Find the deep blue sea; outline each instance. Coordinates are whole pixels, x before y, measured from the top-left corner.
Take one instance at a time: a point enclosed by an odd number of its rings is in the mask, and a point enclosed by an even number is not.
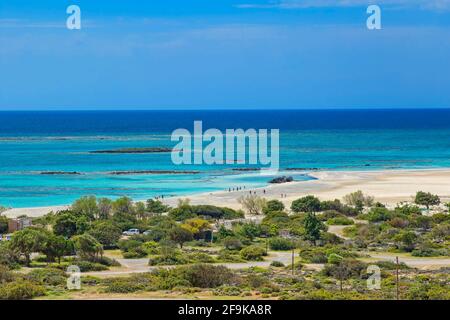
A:
[[[205,129],[280,129],[280,166],[282,171],[287,168],[310,168],[334,170],[361,170],[450,167],[450,110],[427,110],[326,110],[220,111],[76,111],[54,112],[0,112],[0,205],[11,207],[31,207],[67,204],[84,195],[115,198],[124,195],[140,200],[160,195],[179,195],[220,190],[236,186],[257,187],[266,185],[270,177],[252,172],[239,172],[232,169],[247,167],[240,163],[224,165],[187,165],[177,166],[172,163],[170,153],[132,154],[93,154],[89,151],[125,148],[160,147],[172,147],[177,143],[170,141],[171,132],[179,127],[193,131],[193,120],[202,120]],[[138,170],[198,170],[201,174],[162,174],[112,175],[111,171],[133,171]],[[41,175],[44,171],[77,172],[80,175]],[[296,180],[308,180],[308,176],[290,172]]]

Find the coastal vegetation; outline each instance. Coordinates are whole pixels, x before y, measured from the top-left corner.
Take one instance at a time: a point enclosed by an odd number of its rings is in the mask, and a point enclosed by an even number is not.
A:
[[[400,203],[395,207],[387,206],[358,190],[340,199],[322,200],[312,195],[299,198],[286,205],[278,199],[267,199],[252,194],[239,198],[242,210],[210,205],[194,205],[187,199],[180,199],[175,207],[171,207],[156,198],[143,202],[133,202],[130,198],[122,197],[114,200],[89,196],[78,199],[67,209],[33,219],[33,226],[14,232],[10,241],[0,241],[0,299],[103,297],[113,294],[123,297],[149,297],[287,299],[450,299],[448,267],[422,268],[410,262],[436,260],[450,257],[450,214],[437,195],[418,192],[413,203]],[[69,266],[77,266],[81,272],[81,289],[69,290],[66,285],[67,277],[66,271]],[[372,290],[366,285],[370,275],[369,266],[377,266],[381,271],[380,289]],[[0,231],[7,229],[8,219],[0,215]],[[406,262],[394,263],[395,256],[399,256]],[[398,270],[400,282],[395,277]]]

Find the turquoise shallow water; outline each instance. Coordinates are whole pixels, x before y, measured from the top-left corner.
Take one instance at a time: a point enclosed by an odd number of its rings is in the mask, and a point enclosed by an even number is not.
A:
[[[204,129],[217,128],[221,130],[237,128],[280,129],[280,169],[293,168],[339,170],[360,170],[450,167],[450,110],[400,110],[276,111],[166,111],[125,112],[0,112],[0,205],[15,207],[30,207],[67,204],[84,195],[115,197],[126,195],[139,200],[161,195],[177,195],[222,190],[237,186],[255,187],[264,186],[271,177],[249,172],[236,172],[231,169],[246,167],[242,164],[226,165],[188,165],[176,166],[171,162],[170,153],[138,154],[93,154],[89,151],[136,147],[172,147],[176,144],[170,141],[170,133],[176,128],[186,128],[192,131],[193,120],[204,120]],[[198,170],[200,174],[173,175],[169,174],[149,175],[110,175],[111,171],[126,171],[131,170]],[[41,171],[77,171],[81,175],[41,175]],[[308,180],[309,176],[294,174],[295,180]]]

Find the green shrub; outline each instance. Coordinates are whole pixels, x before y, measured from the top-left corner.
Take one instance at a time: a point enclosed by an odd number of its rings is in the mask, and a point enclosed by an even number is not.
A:
[[[312,263],[327,263],[328,259],[326,253],[321,250],[307,249],[303,249],[299,252],[299,256],[307,262]]]
[[[122,254],[123,258],[128,259],[132,259],[143,258],[147,256],[147,253],[143,251],[127,251],[129,252],[125,252]]]
[[[294,248],[295,248],[295,244],[290,240],[284,238],[278,237],[274,238],[271,238],[269,241],[269,246],[271,250],[290,250]]]
[[[14,280],[14,274],[5,266],[0,265],[0,285],[4,284],[2,283],[10,282]]]
[[[270,265],[270,266],[275,267],[283,267],[285,266],[282,262],[278,261],[272,261]]]
[[[7,242],[0,241],[0,266],[5,266],[11,269],[17,268],[19,265],[19,257],[16,251],[10,249],[10,248]]]
[[[41,269],[35,269],[31,271],[26,275],[26,279],[27,279],[37,284],[49,286],[65,286],[67,281],[67,277],[66,273],[62,270],[54,268],[45,268]]]
[[[380,222],[389,220],[392,218],[392,214],[388,209],[380,207],[373,207],[365,216],[369,222]]]
[[[189,262],[188,258],[181,254],[174,254],[170,255],[162,255],[150,258],[148,263],[150,266],[181,265],[189,263]]]
[[[98,257],[94,262],[99,263],[105,266],[111,267],[112,266],[121,266],[121,265],[117,260],[109,258],[110,257],[103,256],[102,257]]]
[[[285,208],[284,204],[281,201],[277,200],[269,200],[271,201],[267,201],[266,205],[263,209],[263,213],[266,214],[271,213],[269,212],[283,211]]]
[[[336,217],[334,218],[328,219],[327,222],[328,225],[350,225],[354,224],[354,222],[353,220],[346,217]]]
[[[333,253],[328,256],[328,263],[331,264],[339,264],[343,259],[343,257],[337,254]]]
[[[215,288],[227,284],[232,284],[234,277],[233,272],[227,268],[223,266],[218,266],[203,264],[198,264],[189,266],[180,267],[176,269],[183,278],[189,282],[192,286],[202,288]]]
[[[30,281],[24,280],[20,280],[12,282],[0,286],[0,300],[24,300],[45,295],[45,290],[43,286],[37,285]]]
[[[222,262],[236,263],[240,262],[244,262],[244,261],[240,254],[235,254],[236,251],[222,250],[220,250],[218,256],[218,260],[220,260]]]
[[[143,243],[141,247],[146,253],[151,255],[158,254],[159,252],[159,246],[157,242],[155,241],[150,241]]]
[[[151,273],[141,273],[137,274],[134,274],[128,277],[123,277],[106,279],[102,280],[102,284],[106,285],[105,291],[113,293],[130,293],[143,290],[148,291],[153,291],[158,289],[157,284],[157,278]]]
[[[257,289],[268,284],[268,280],[267,277],[259,274],[250,273],[252,274],[247,275],[246,279],[245,279],[249,287],[254,288],[252,289]]]
[[[264,248],[263,248],[259,246],[253,245],[243,248],[240,252],[240,254],[242,258],[248,261],[259,261],[263,260],[263,256],[267,254]]]
[[[205,253],[199,252],[195,252],[197,253],[192,253],[188,255],[188,260],[189,260],[194,263],[213,263],[217,261],[210,255]]]
[[[231,250],[240,250],[242,249],[242,245],[241,241],[237,238],[233,237],[228,237],[223,240],[223,244],[226,249]]]
[[[438,249],[436,249],[428,247],[420,247],[422,248],[414,249],[411,253],[411,255],[417,257],[430,257],[447,256],[450,254],[449,250],[444,248]]]
[[[79,267],[81,272],[101,271],[109,270],[108,269],[108,267],[102,264],[95,262],[80,260],[82,261],[78,261],[74,262],[75,265]]]
[[[242,293],[242,289],[238,287],[232,286],[221,286],[223,287],[216,288],[213,292],[214,295],[219,296],[240,296]]]

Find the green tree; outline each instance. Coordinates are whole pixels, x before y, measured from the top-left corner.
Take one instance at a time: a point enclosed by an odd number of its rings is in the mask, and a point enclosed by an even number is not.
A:
[[[320,211],[320,207],[321,203],[319,199],[313,196],[309,195],[304,197],[303,197],[296,200],[292,202],[291,206],[291,210],[298,213],[299,212],[303,212],[312,213]]]
[[[134,207],[131,199],[126,197],[122,197],[112,202],[113,219],[116,224],[123,230],[128,230],[126,229],[132,228],[136,225],[137,221],[135,214]]]
[[[29,227],[14,233],[11,240],[10,247],[11,249],[16,251],[25,257],[26,266],[30,266],[31,260],[31,253],[36,252],[41,252],[45,244],[45,242],[48,236],[48,231],[38,228],[33,227]]]
[[[237,228],[237,233],[251,241],[254,241],[252,240],[260,235],[261,235],[261,228],[257,225],[254,223],[245,223],[241,225]]]
[[[97,201],[95,196],[85,196],[77,200],[72,204],[71,209],[75,214],[80,215],[86,216],[88,220],[92,220],[100,218],[99,217],[99,210],[97,205]]]
[[[169,217],[177,221],[182,221],[191,218],[195,217],[196,215],[193,211],[192,205],[191,207],[190,204],[190,200],[188,199],[180,199],[179,198],[177,207],[170,210],[168,216],[169,214]]]
[[[343,199],[346,204],[353,206],[360,211],[366,206],[369,207],[373,205],[374,199],[374,198],[370,196],[364,195],[362,191],[358,190],[358,191],[345,195]]]
[[[170,230],[169,235],[170,239],[176,243],[180,245],[180,248],[183,248],[183,244],[186,242],[194,240],[193,239],[193,233],[190,231],[184,228],[180,227],[177,226]]]
[[[141,220],[145,218],[147,216],[146,205],[142,202],[138,202],[136,203],[135,204],[135,213],[137,218]]]
[[[72,254],[73,245],[71,241],[66,239],[62,236],[57,236],[53,234],[49,234],[45,240],[43,246],[41,250],[47,257],[48,261],[55,261],[57,258],[59,265],[61,262],[61,258],[66,255]]]
[[[440,199],[438,195],[434,195],[428,192],[424,192],[420,191],[416,193],[415,199],[415,203],[419,205],[425,205],[427,209],[428,211],[429,209],[429,207],[433,205],[439,205],[440,203]]]
[[[266,207],[266,201],[265,199],[253,194],[252,195],[242,196],[238,199],[238,201],[242,206],[247,213],[251,215],[260,215],[265,207]]]
[[[104,247],[109,248],[117,246],[117,243],[121,237],[122,233],[120,227],[116,225],[113,221],[100,221],[93,224],[92,228],[87,233],[92,236],[101,243]]]
[[[156,214],[159,214],[167,212],[170,210],[170,207],[164,204],[159,200],[149,199],[146,203],[146,208],[148,212]]]
[[[280,212],[284,210],[285,208],[284,204],[281,201],[277,200],[271,200],[267,202],[265,207],[263,209],[263,213],[266,214],[270,213],[271,212]]]
[[[121,197],[114,201],[112,204],[114,215],[119,214],[129,214],[134,215],[134,207],[131,199],[127,197]]]
[[[57,235],[61,235],[67,238],[69,238],[75,235],[84,233],[89,227],[89,222],[85,215],[78,215],[73,212],[69,210],[64,210],[66,211],[61,211],[56,214],[55,221],[53,227],[53,232]]]
[[[0,241],[0,266],[5,266],[11,269],[15,268],[18,265],[19,261],[19,253],[11,248],[11,246],[9,242],[4,241]]]
[[[414,232],[410,231],[404,231],[394,236],[394,240],[400,243],[404,250],[409,252],[413,250],[415,247],[416,242],[418,238],[418,237]]]
[[[0,214],[0,234],[7,233],[8,231],[8,218],[4,216],[1,216]]]
[[[305,238],[308,240],[315,242],[315,241],[320,239],[321,233],[321,231],[326,230],[326,228],[322,221],[316,217],[316,215],[312,213],[308,213],[303,221],[303,226],[305,230]]]
[[[73,237],[72,240],[74,244],[74,248],[77,254],[80,258],[85,259],[91,261],[96,261],[99,257],[103,255],[103,247],[100,242],[90,235],[86,234],[83,234]]]
[[[105,220],[110,218],[110,217],[112,213],[112,202],[110,199],[106,198],[102,198],[98,200],[98,204],[97,205],[99,213],[99,219]]]

